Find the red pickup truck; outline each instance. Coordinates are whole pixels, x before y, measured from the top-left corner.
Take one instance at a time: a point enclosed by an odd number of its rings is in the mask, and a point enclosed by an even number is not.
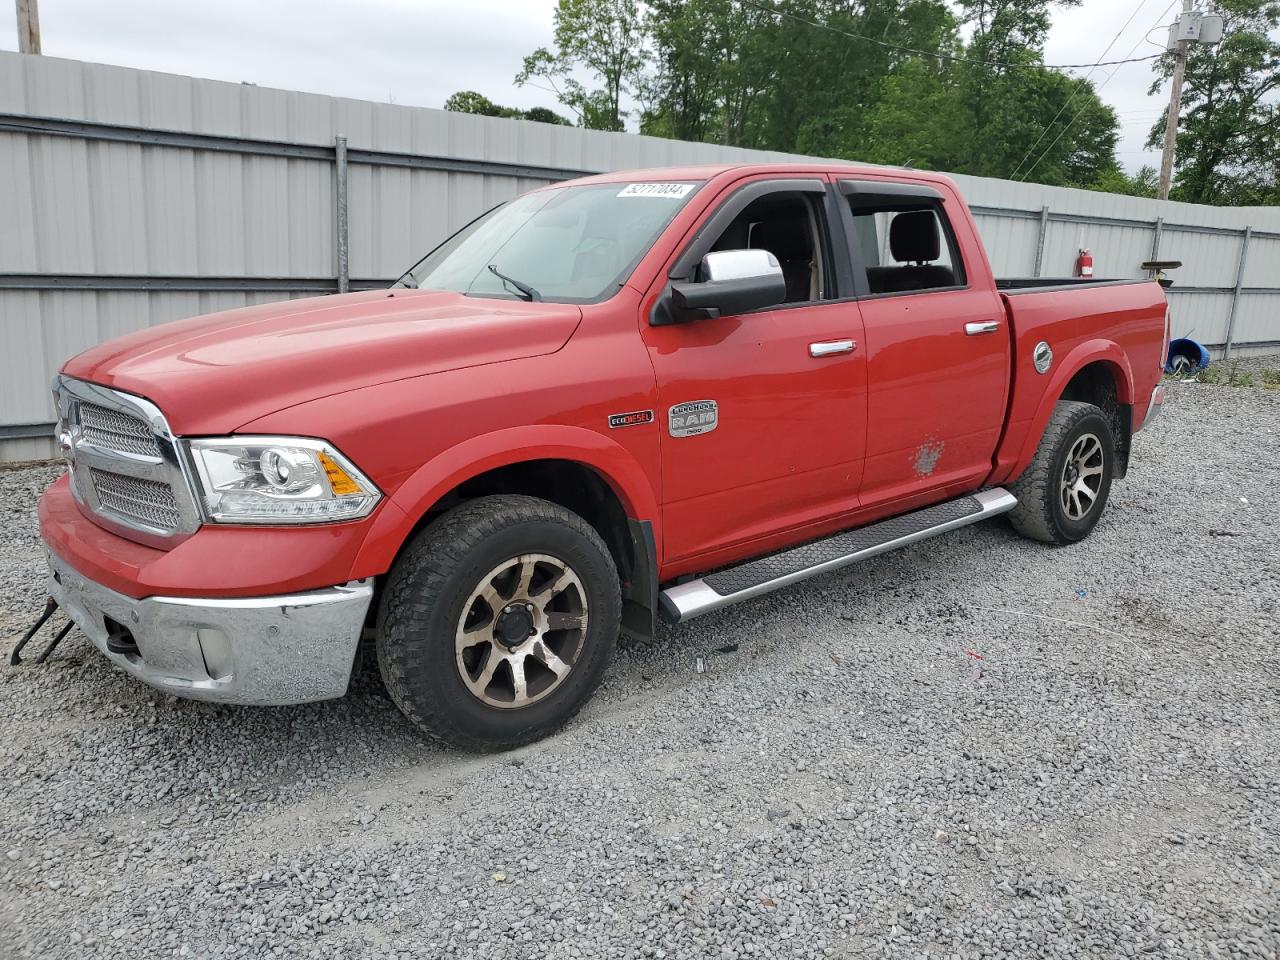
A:
[[[541,188],[487,212],[433,250],[389,289],[263,305],[167,324],[97,346],[67,362],[54,382],[61,447],[71,467],[39,503],[53,598],[116,666],[173,695],[244,704],[283,704],[343,696],[361,643],[373,643],[386,688],[407,716],[429,734],[469,748],[506,748],[543,736],[577,712],[601,679],[620,631],[651,634],[659,617],[674,623],[1006,511],[1018,532],[1061,545],[1087,537],[1128,465],[1133,434],[1159,409],[1168,317],[1162,287],[1151,281],[995,280],[965,202],[947,177],[914,171],[808,164],[695,167],[609,174]]]

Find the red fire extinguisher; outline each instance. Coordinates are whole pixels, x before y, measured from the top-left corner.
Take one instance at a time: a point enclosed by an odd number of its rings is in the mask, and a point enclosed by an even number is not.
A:
[[[1093,258],[1089,249],[1085,248],[1080,248],[1076,266],[1077,270],[1077,276],[1084,278],[1093,276]]]

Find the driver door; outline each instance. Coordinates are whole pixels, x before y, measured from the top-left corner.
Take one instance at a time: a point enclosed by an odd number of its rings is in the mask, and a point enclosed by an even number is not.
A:
[[[731,187],[689,236],[694,238],[677,258],[671,279],[694,279],[679,272],[712,250],[767,248],[782,265],[788,301],[769,309],[655,327],[644,318],[642,332],[656,374],[661,442],[664,558],[667,562],[724,551],[785,531],[789,532],[856,510],[865,450],[866,382],[862,324],[857,301],[832,302],[838,293],[829,225],[832,212],[825,182],[818,176],[783,180],[759,179]]]

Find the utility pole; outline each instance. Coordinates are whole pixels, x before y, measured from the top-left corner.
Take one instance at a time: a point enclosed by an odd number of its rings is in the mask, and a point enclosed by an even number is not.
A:
[[[1172,77],[1170,101],[1167,117],[1158,193],[1158,199],[1167,200],[1169,196],[1179,118],[1182,90],[1188,53],[1189,40],[1179,38],[1176,48],[1174,69]],[[1192,10],[1192,0],[1183,0],[1182,8],[1183,14],[1190,14]]]
[[[41,48],[38,9],[38,0],[16,0],[16,10],[19,45],[19,52],[29,54],[41,54]]]

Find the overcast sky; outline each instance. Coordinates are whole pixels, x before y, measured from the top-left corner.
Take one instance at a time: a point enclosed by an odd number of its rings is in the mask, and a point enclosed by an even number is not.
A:
[[[437,107],[454,91],[472,88],[501,103],[526,108],[539,105],[560,109],[551,93],[530,87],[516,88],[512,80],[525,54],[551,42],[552,0],[217,0],[213,2],[161,0],[39,0],[43,48],[47,55],[386,102]],[[1168,23],[1174,5],[1167,0],[1084,0],[1078,8],[1056,11],[1046,54],[1048,63],[1096,63],[1130,13],[1138,12],[1106,56],[1107,61],[1159,52],[1141,39],[1155,25]],[[1121,125],[1120,162],[1133,171],[1143,163],[1158,164],[1159,155],[1141,150],[1149,128],[1161,111],[1161,96],[1148,97],[1151,63],[1137,63],[1094,71],[1102,98],[1117,109]],[[10,12],[0,16],[0,48],[17,49],[15,18]],[[1164,40],[1164,31],[1154,31],[1151,40]]]

